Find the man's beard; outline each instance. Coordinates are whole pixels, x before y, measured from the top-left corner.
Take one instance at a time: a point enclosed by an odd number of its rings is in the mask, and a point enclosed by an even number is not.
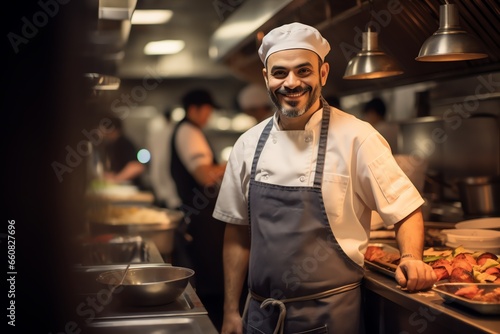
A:
[[[310,109],[315,102],[321,95],[321,85],[319,85],[314,88],[308,85],[304,88],[300,87],[292,89],[281,88],[274,92],[268,90],[269,95],[272,101],[277,108],[282,114],[284,116],[290,118],[295,118],[300,116]],[[309,92],[309,97],[304,107],[301,108],[296,106],[296,102],[294,101],[282,104],[279,102],[278,95],[286,96],[286,94],[301,93],[303,92]]]

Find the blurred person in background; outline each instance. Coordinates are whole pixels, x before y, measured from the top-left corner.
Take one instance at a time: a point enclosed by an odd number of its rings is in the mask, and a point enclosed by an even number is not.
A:
[[[145,166],[137,160],[137,156],[138,150],[129,138],[123,133],[123,121],[119,118],[113,116],[109,118],[111,126],[106,131],[102,131],[103,139],[102,143],[98,148],[103,164],[104,170],[103,179],[115,183],[130,183],[136,186],[140,189],[144,189],[144,185],[142,181],[141,177],[145,170]]]
[[[147,142],[148,148],[151,154],[150,171],[150,181],[155,197],[155,203],[157,206],[164,207],[171,209],[178,209],[181,203],[180,199],[177,193],[176,187],[170,172],[170,162],[171,154],[170,150],[172,133],[175,126],[171,118],[171,111],[168,107],[164,113],[152,119],[148,126],[148,137]]]
[[[256,122],[259,123],[264,120],[273,115],[274,109],[271,101],[267,92],[267,90],[264,86],[255,84],[250,84],[242,89],[238,95],[238,104],[241,111],[255,118]]]
[[[220,330],[222,322],[223,304],[223,281],[222,252],[225,224],[213,218],[212,214],[218,194],[220,183],[225,170],[225,164],[218,164],[214,153],[205,135],[202,130],[206,125],[214,109],[217,105],[208,91],[201,89],[196,89],[188,92],[182,97],[182,102],[186,115],[174,128],[171,144],[171,175],[175,182],[177,191],[182,203],[181,210],[185,213],[186,231],[180,233],[180,243],[185,245],[186,252],[195,272],[195,289],[216,328]],[[183,247],[180,246],[173,255],[174,260],[182,258]]]
[[[397,124],[393,124],[386,121],[386,105],[381,98],[376,97],[366,103],[363,108],[363,116],[364,120],[371,124],[386,140],[390,146],[393,154],[397,153],[398,143],[398,128]]]

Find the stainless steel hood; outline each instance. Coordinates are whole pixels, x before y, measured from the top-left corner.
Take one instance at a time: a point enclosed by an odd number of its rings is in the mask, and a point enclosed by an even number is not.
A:
[[[424,41],[436,31],[439,25],[439,8],[444,2],[436,0],[414,1],[406,0],[374,1],[348,0],[341,1],[327,0],[247,0],[215,31],[210,42],[212,59],[224,64],[244,80],[255,82],[262,82],[262,65],[257,55],[257,50],[263,35],[276,26],[296,21],[315,26],[330,42],[332,49],[326,59],[331,65],[330,76],[326,91],[340,96],[370,90],[374,90],[430,80],[454,78],[479,73],[495,72],[500,70],[500,4],[495,0],[452,1],[458,5],[461,27],[480,39],[489,58],[477,60],[440,63],[423,63],[415,60]],[[360,80],[350,81],[341,79],[348,62],[360,49],[362,32],[367,30],[368,26],[379,33],[379,45],[382,50],[394,58],[404,70],[404,74],[396,77],[368,80]]]

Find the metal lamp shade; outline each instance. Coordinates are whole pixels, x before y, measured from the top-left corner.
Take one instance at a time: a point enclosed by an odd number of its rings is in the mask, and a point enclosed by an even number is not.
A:
[[[477,59],[484,58],[488,56],[483,50],[478,40],[469,34],[460,27],[457,5],[451,4],[440,5],[440,27],[435,33],[424,42],[416,59],[417,61],[432,62],[457,61]]]
[[[362,49],[354,58],[349,61],[343,77],[345,79],[374,79],[398,75],[403,73],[403,72],[394,61],[383,52],[378,49],[378,33],[369,31],[362,34]]]

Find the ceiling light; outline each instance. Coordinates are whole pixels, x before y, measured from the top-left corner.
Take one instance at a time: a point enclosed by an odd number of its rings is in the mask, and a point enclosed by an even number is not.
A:
[[[132,17],[131,22],[133,24],[139,25],[140,24],[144,25],[149,24],[163,24],[168,22],[171,18],[174,13],[170,10],[135,10]]]
[[[378,49],[378,33],[369,31],[362,33],[362,49],[354,58],[349,61],[343,77],[345,79],[373,79],[392,76],[402,74],[403,72],[393,60],[383,52]]]
[[[460,27],[459,20],[458,10],[455,4],[446,4],[440,6],[440,22],[439,29],[430,37],[424,42],[416,59],[418,61],[436,62],[451,61],[458,61],[484,58],[488,56],[483,50],[479,42]]]
[[[156,55],[175,54],[179,52],[184,49],[185,43],[183,40],[164,40],[160,41],[148,42],[144,49],[144,53],[147,55]]]

